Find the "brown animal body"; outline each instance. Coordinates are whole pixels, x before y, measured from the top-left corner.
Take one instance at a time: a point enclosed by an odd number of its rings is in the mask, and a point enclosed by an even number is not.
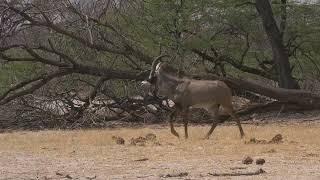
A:
[[[219,106],[221,105],[230,116],[236,120],[240,133],[241,137],[245,136],[239,120],[236,116],[233,109],[232,102],[232,94],[230,89],[224,82],[216,80],[215,81],[207,80],[198,80],[187,78],[181,78],[174,75],[174,72],[172,67],[165,63],[158,63],[162,56],[160,56],[154,60],[148,81],[143,82],[144,85],[147,85],[157,94],[155,95],[164,96],[172,100],[175,104],[174,108],[175,108],[174,112],[170,116],[170,123],[171,133],[179,138],[179,135],[174,128],[173,124],[173,120],[177,115],[182,114],[184,123],[185,133],[185,138],[188,138],[188,116],[189,108],[192,107],[205,108],[214,118],[213,124],[210,129],[205,138],[209,138],[215,128],[219,122],[217,116],[218,116]]]

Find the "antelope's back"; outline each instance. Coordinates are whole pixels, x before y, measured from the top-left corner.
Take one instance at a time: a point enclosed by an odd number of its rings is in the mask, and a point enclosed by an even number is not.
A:
[[[201,104],[205,103],[212,104],[214,103],[223,104],[231,102],[232,98],[232,94],[231,90],[224,82],[220,81],[199,80],[195,80],[190,82],[188,90],[189,96],[190,97],[192,97],[192,100],[194,104],[201,103]]]

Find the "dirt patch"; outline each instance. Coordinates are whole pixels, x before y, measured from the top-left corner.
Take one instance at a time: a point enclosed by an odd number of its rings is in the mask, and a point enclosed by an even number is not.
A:
[[[320,137],[320,123],[284,123],[257,125],[247,124],[243,125],[247,138],[242,141],[235,124],[218,126],[209,140],[201,140],[211,126],[190,126],[189,131],[189,140],[175,138],[170,132],[169,127],[158,127],[152,126],[130,129],[125,128],[119,129],[91,130],[61,131],[17,132],[0,134],[0,179],[66,179],[70,178],[75,179],[162,179],[211,179],[215,178],[212,174],[222,174],[228,178],[236,173],[248,174],[253,173],[261,168],[266,172],[252,176],[256,179],[316,179],[320,177],[320,139],[315,137]],[[276,135],[281,133],[284,138],[281,143],[253,144],[244,143],[251,138],[271,140]],[[255,163],[248,165],[243,165],[241,161],[247,154],[255,160],[262,157],[267,162],[260,166]],[[129,144],[130,138],[140,138],[147,142],[145,146],[134,146]],[[127,143],[120,145],[116,144],[113,135],[123,138]],[[161,177],[166,175],[173,176],[180,173],[189,173],[181,177]],[[176,131],[183,132],[183,126],[178,126]],[[160,142],[160,146],[154,145],[150,142]],[[236,174],[236,176],[248,176]]]

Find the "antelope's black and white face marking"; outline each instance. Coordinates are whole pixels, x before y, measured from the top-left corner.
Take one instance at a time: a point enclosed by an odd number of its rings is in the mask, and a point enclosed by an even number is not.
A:
[[[141,85],[143,93],[145,96],[148,95],[150,95],[152,85],[149,81],[145,80],[141,82]]]
[[[144,94],[147,95],[153,96],[156,91],[157,80],[157,76],[153,76],[151,79],[145,80],[141,82],[141,84]]]
[[[161,96],[162,93],[159,93],[159,85],[163,84],[164,83],[163,80],[159,79],[160,70],[163,64],[162,62],[159,62],[156,66],[154,70],[154,72],[153,76],[150,75],[147,80],[141,82],[141,85],[143,89],[145,95],[147,94],[152,95]]]

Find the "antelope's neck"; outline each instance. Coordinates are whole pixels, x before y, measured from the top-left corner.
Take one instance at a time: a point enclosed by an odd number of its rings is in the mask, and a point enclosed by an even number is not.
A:
[[[183,81],[183,80],[179,78],[169,74],[165,73],[159,73],[159,77],[165,81],[174,83],[178,83]]]

